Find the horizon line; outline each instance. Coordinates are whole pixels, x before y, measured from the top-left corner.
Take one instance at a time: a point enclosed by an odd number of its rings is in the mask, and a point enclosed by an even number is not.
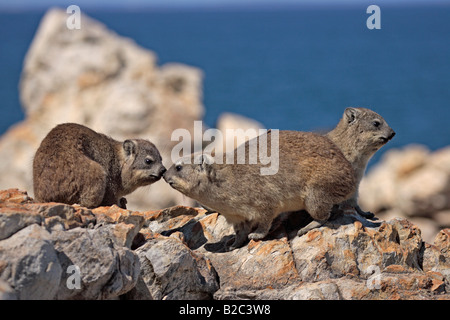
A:
[[[84,2],[77,4],[81,9],[93,10],[114,11],[119,10],[124,11],[144,11],[153,10],[157,11],[196,10],[206,11],[211,10],[240,10],[301,9],[344,9],[365,7],[373,3],[371,2],[363,3],[359,1],[347,0],[328,0],[299,2],[291,1],[279,1],[271,3],[267,1],[260,1],[251,3],[244,1],[240,2],[230,1],[205,2],[201,0],[194,1],[187,3],[176,3],[158,2],[153,4],[136,2],[124,5],[123,3],[104,3]],[[60,3],[56,4],[50,3],[38,3],[32,2],[28,4],[13,2],[13,4],[0,4],[0,12],[15,12],[46,11],[51,8],[64,8],[74,3],[68,4]],[[450,7],[450,2],[443,0],[424,0],[408,1],[400,0],[387,2],[378,0],[378,5],[385,7],[430,7],[441,6]]]

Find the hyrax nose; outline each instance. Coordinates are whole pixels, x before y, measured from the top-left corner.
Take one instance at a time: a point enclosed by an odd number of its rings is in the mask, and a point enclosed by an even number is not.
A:
[[[162,167],[159,174],[161,176],[165,175],[164,174],[167,170],[165,167]]]
[[[391,132],[388,138],[388,140],[391,140],[395,135],[396,134],[394,130],[391,129]]]

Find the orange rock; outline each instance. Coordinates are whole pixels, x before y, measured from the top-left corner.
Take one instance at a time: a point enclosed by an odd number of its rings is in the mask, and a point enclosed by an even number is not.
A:
[[[22,191],[16,188],[12,188],[14,189],[1,190],[0,193],[0,204],[5,202],[21,204],[33,202],[33,199],[29,197],[26,191]]]

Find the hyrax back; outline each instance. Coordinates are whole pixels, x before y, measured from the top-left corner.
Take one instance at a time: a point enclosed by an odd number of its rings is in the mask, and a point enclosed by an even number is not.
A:
[[[115,204],[124,207],[122,197],[132,192],[139,187],[151,184],[159,180],[165,171],[160,154],[155,146],[149,141],[140,139],[126,140],[122,143],[107,136],[96,132],[82,125],[71,123],[65,123],[57,126],[49,132],[42,142],[35,155],[33,163],[33,184],[35,197],[38,201],[47,202],[60,202],[70,204],[79,204],[86,207],[109,206]]]
[[[259,147],[261,136],[247,142],[235,150],[235,162],[231,164],[224,162],[224,164],[212,163],[215,159],[205,154],[198,156],[199,164],[194,164],[195,156],[180,159],[165,173],[164,179],[175,189],[224,215],[228,221],[234,225],[236,237],[232,247],[241,246],[246,239],[260,239],[266,236],[274,218],[283,212],[305,210],[316,220],[298,232],[300,235],[328,220],[333,205],[348,199],[355,191],[356,181],[353,168],[339,149],[326,137],[312,133],[291,131],[279,131],[279,144],[278,153],[279,165],[278,172],[272,175],[261,175],[260,169],[264,167],[259,156],[256,164],[236,164],[236,157],[239,148],[246,148],[246,159],[249,159],[249,146],[256,142]],[[267,132],[267,150],[271,150],[272,132]]]

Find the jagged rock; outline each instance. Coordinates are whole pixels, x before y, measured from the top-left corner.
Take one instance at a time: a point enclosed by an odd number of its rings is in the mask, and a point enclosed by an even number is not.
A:
[[[183,299],[211,299],[214,293],[218,290],[219,286],[217,275],[209,260],[204,258],[201,254],[192,252],[189,248],[178,239],[171,237],[158,236],[154,238],[147,240],[146,244],[136,250],[141,262],[141,278],[142,284],[133,291],[129,293],[128,298],[176,300]]]
[[[96,224],[96,216],[89,209],[57,203],[34,203],[27,194],[16,189],[11,189],[1,193],[9,195],[3,197],[0,203],[0,230],[3,237],[0,242],[0,279],[8,284],[14,291],[5,296],[21,299],[114,299],[127,292],[135,286],[140,271],[138,256],[126,247],[130,245],[117,234],[117,229],[123,226],[133,225],[136,234],[143,222],[142,216],[135,217],[132,213],[124,213],[113,226],[106,224]],[[72,274],[69,269],[72,265],[78,268],[80,279],[80,288],[67,286]],[[16,199],[26,199],[21,205]],[[100,217],[101,208],[96,209]],[[136,228],[131,222],[137,222]],[[115,211],[110,208],[106,212]]]
[[[58,258],[64,271],[62,275],[58,292],[55,299],[111,299],[116,298],[132,289],[136,284],[140,269],[139,259],[132,251],[124,247],[117,247],[111,237],[109,228],[101,227],[95,230],[90,229],[78,228],[66,231],[56,231],[51,234],[55,249],[58,253]],[[68,271],[70,266],[76,266],[79,271],[81,279],[79,288],[73,287],[69,287],[67,283],[72,273]]]
[[[7,194],[0,203],[0,216],[14,206],[18,216],[39,216],[38,220],[24,224],[8,237],[0,241],[0,280],[7,282],[0,289],[0,296],[10,299],[43,299],[217,299],[450,299],[450,229],[445,229],[437,234],[432,244],[424,242],[419,228],[404,218],[395,218],[387,221],[367,220],[355,214],[335,212],[326,224],[300,237],[296,236],[297,231],[312,219],[304,212],[284,213],[275,220],[268,236],[260,241],[250,241],[240,248],[228,252],[227,245],[234,235],[233,228],[222,215],[199,208],[177,206],[155,211],[139,212],[121,209],[116,206],[90,209],[53,203],[44,204],[36,203],[23,192],[16,190],[6,190],[0,194]],[[81,280],[79,289],[70,287],[74,276],[71,266],[77,266]],[[78,226],[72,223],[77,212],[86,220]],[[52,225],[48,223],[49,213],[61,223]],[[27,199],[23,204],[16,199]]]
[[[53,246],[50,234],[43,228],[36,224],[31,224],[6,239],[0,241],[0,278],[5,281],[12,287],[17,298],[22,300],[49,299],[54,299],[59,288],[60,280],[63,269],[57,257],[57,253]]]

